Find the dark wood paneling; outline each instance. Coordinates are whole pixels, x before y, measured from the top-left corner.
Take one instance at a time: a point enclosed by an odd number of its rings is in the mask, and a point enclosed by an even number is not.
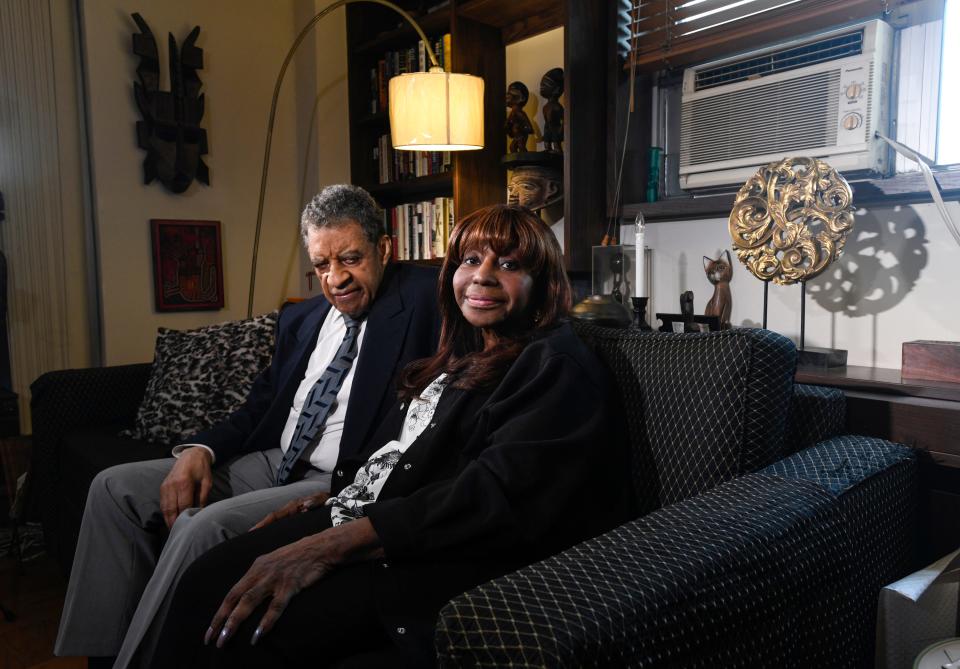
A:
[[[531,15],[502,28],[502,37],[504,44],[509,44],[564,26],[566,17],[563,5],[556,0],[552,0],[547,4],[552,5],[540,13]]]
[[[499,29],[470,20],[455,14],[453,18],[452,45],[452,71],[472,74],[482,77],[485,83],[484,149],[456,153],[454,159],[453,191],[456,204],[456,221],[482,206],[505,201],[505,175],[500,163],[504,142],[503,126],[505,115],[502,99],[505,89],[505,54]]]
[[[461,0],[457,6],[457,13],[474,21],[499,28],[503,28],[516,23],[526,21],[533,23],[544,23],[557,14],[557,10],[560,6],[559,0]],[[552,27],[557,27],[562,24],[558,23]]]
[[[948,464],[960,461],[960,403],[922,398],[902,398],[852,391],[847,391],[847,427],[853,433],[881,437],[927,451],[937,462]]]
[[[565,237],[564,243],[567,268],[572,271],[586,271],[590,269],[592,246],[599,243],[604,233],[606,205],[607,87],[608,3],[579,0],[564,0],[567,22],[564,38],[564,52],[567,106],[564,133],[564,175],[566,190],[564,203]]]
[[[355,53],[361,55],[374,55],[378,57],[385,51],[401,48],[407,48],[419,40],[415,30],[396,13],[383,7],[363,7],[366,16],[370,12],[384,11],[388,13],[389,20],[397,26],[379,33],[368,29],[358,36],[357,43],[350,49]],[[449,32],[450,16],[450,10],[448,6],[427,14],[413,14],[414,18],[429,37]]]

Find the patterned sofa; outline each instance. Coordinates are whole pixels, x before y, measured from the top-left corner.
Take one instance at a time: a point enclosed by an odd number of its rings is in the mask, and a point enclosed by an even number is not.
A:
[[[872,665],[877,595],[881,586],[912,570],[914,513],[917,491],[917,464],[912,450],[877,439],[843,436],[844,400],[840,391],[793,384],[796,352],[790,340],[769,331],[740,329],[711,334],[652,334],[578,326],[581,336],[595,348],[614,373],[621,390],[632,445],[635,489],[642,514],[635,520],[544,561],[477,587],[448,603],[438,621],[436,648],[441,666],[581,667],[588,666],[699,667],[856,667]],[[131,425],[150,377],[150,364],[50,373],[33,385],[35,494],[40,503],[47,547],[69,571],[87,489],[96,471],[118,462],[162,456],[168,448],[115,437],[118,427]]]
[[[33,437],[31,505],[39,508],[46,550],[56,558],[65,574],[70,571],[89,486],[98,472],[120,463],[167,457],[173,444],[223,418],[243,401],[257,373],[268,365],[272,354],[277,314],[273,312],[245,320],[220,323],[182,332],[159,327],[153,363],[54,371],[39,376],[31,386]]]
[[[842,436],[844,400],[840,391],[792,384],[797,354],[790,340],[765,330],[734,330],[705,335],[648,334],[578,325],[579,331],[612,369],[622,392],[632,446],[635,489],[643,512],[637,519],[548,559],[475,588],[452,600],[441,613],[435,642],[440,666],[583,667],[872,667],[879,588],[912,570],[918,465],[911,449],[873,438]]]

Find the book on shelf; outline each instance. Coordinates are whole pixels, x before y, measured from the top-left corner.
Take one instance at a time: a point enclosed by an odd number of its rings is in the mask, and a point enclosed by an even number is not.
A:
[[[391,238],[393,257],[398,260],[424,260],[441,258],[445,255],[450,232],[453,226],[453,217],[454,207],[452,197],[438,197],[431,200],[405,204],[384,210],[384,221],[387,232]]]
[[[394,151],[391,142],[391,137],[388,133],[380,136],[377,145],[373,150],[373,158],[377,166],[378,179],[381,184],[407,180],[447,172],[452,169],[452,157],[449,151],[442,152],[414,151]]]
[[[430,60],[426,52],[426,45],[420,39],[415,46],[406,49],[387,51],[378,60],[376,66],[370,68],[370,112],[374,115],[387,112],[389,107],[388,90],[389,79],[399,74],[429,70]],[[433,41],[432,48],[440,66],[446,71],[450,71],[451,34],[447,33]]]

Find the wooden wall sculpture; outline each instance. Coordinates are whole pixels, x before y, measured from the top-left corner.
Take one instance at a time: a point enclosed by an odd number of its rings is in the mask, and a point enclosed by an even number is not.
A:
[[[200,125],[204,110],[204,95],[200,93],[202,84],[196,72],[203,67],[203,50],[194,46],[200,31],[199,26],[194,27],[185,40],[179,52],[173,34],[168,34],[169,68],[171,91],[159,90],[160,68],[157,45],[152,32],[140,14],[134,12],[133,18],[140,30],[139,34],[133,34],[133,53],[141,58],[137,73],[139,81],[134,83],[135,100],[142,117],[136,124],[138,146],[148,152],[144,160],[144,183],[148,184],[157,179],[172,193],[183,193],[195,179],[204,184],[210,184],[208,168],[201,158],[208,152],[206,132]]]

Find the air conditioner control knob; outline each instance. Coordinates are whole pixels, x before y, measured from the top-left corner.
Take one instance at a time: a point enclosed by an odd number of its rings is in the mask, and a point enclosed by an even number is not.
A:
[[[841,124],[844,129],[850,131],[857,129],[862,125],[863,121],[862,116],[858,113],[853,112],[846,115],[841,119]]]
[[[852,83],[847,86],[845,90],[845,94],[848,99],[853,100],[857,99],[861,97],[863,93],[863,85],[859,83]]]

